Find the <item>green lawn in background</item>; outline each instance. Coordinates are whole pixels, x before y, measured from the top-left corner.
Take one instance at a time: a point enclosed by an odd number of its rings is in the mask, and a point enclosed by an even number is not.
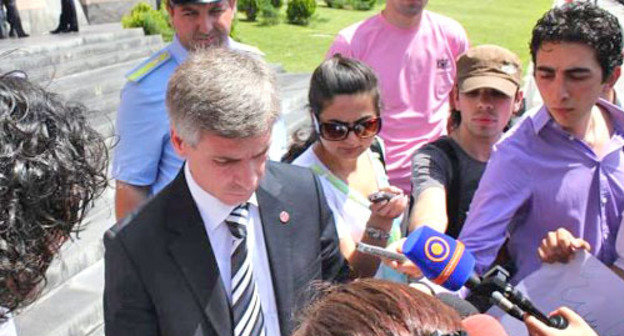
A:
[[[269,62],[282,64],[288,72],[311,72],[322,60],[336,33],[344,27],[373,15],[382,9],[384,5],[378,5],[371,11],[359,11],[327,8],[323,2],[318,2],[316,17],[308,27],[291,25],[283,22],[276,26],[263,26],[257,22],[246,22],[242,13],[238,14],[239,21],[236,28],[239,37],[244,43],[256,46],[266,54]],[[552,0],[430,0],[427,9],[449,16],[459,21],[466,29],[472,45],[488,43],[501,45],[517,53],[527,66],[529,59],[528,44],[531,30],[536,21],[552,4]]]

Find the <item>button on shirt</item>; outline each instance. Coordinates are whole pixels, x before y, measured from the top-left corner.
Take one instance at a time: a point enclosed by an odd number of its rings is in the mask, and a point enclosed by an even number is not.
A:
[[[624,112],[619,108],[601,99],[597,104],[610,114],[614,130],[604,157],[599,158],[588,145],[562,129],[551,117],[544,106],[534,114],[528,116],[509,132],[495,145],[486,169],[471,205],[468,217],[459,238],[476,257],[478,272],[482,273],[487,270],[507,236],[509,237],[508,250],[517,267],[517,273],[513,281],[518,281],[540,267],[541,263],[537,251],[541,241],[549,231],[562,227],[591,244],[591,253],[609,266],[615,260],[615,238],[624,208],[624,138]]]
[[[184,172],[190,192],[198,208],[206,230],[219,270],[220,276],[229,300],[231,303],[231,249],[234,239],[224,221],[235,207],[223,203],[202,189],[193,178],[187,165],[184,165]],[[252,258],[253,276],[256,282],[265,320],[266,335],[280,336],[278,316],[268,257],[259,212],[258,203],[254,192],[249,201],[249,221],[247,229],[247,238],[248,250]]]

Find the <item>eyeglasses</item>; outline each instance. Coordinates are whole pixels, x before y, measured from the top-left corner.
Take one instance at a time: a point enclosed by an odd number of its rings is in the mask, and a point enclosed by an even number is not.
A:
[[[338,141],[346,139],[351,131],[353,131],[357,137],[364,139],[373,137],[380,132],[382,123],[380,117],[375,117],[355,122],[354,124],[335,121],[327,122],[322,122],[318,121],[316,115],[314,118],[315,127],[317,132],[323,139],[331,141]]]

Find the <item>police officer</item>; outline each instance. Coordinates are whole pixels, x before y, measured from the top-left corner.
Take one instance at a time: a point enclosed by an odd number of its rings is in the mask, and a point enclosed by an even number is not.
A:
[[[155,194],[174,178],[182,165],[182,159],[175,153],[170,140],[170,127],[165,104],[165,96],[168,80],[174,71],[186,58],[189,51],[204,47],[221,46],[254,54],[263,55],[258,49],[238,43],[229,38],[229,31],[236,7],[236,0],[170,0],[167,7],[172,24],[176,32],[173,42],[157,52],[126,75],[127,82],[122,90],[116,123],[116,132],[118,143],[115,148],[112,173],[116,181],[115,205],[117,218],[120,219],[133,210],[151,195]],[[279,121],[273,131],[273,139],[269,155],[273,159],[279,159],[286,147],[286,131],[283,121]]]

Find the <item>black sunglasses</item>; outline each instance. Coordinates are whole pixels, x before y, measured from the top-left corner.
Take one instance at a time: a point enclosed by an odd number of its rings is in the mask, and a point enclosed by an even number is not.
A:
[[[355,122],[354,124],[336,121],[326,122],[321,122],[317,120],[317,117],[314,117],[315,128],[317,132],[323,139],[331,141],[338,141],[346,139],[352,130],[357,137],[364,139],[373,137],[380,132],[382,123],[380,117],[375,117]]]

